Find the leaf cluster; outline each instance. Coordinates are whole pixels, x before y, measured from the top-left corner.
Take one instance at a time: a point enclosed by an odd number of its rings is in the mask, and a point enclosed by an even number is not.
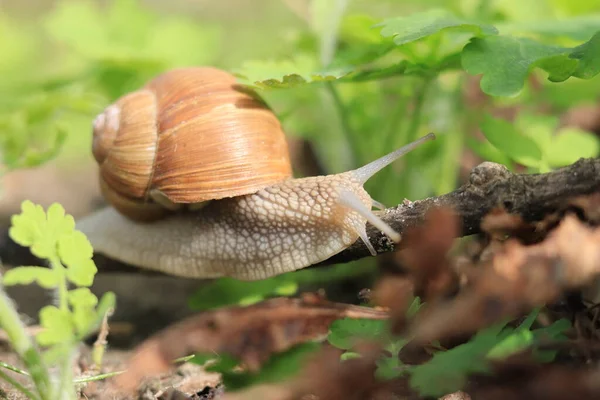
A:
[[[568,47],[546,44],[543,40],[500,34],[498,27],[472,19],[459,17],[446,9],[434,9],[407,16],[392,18],[376,23],[359,25],[355,19],[348,18],[358,32],[352,32],[354,36],[370,43],[372,51],[356,58],[343,51],[329,63],[333,68],[318,69],[318,61],[307,52],[299,54],[295,57],[278,61],[248,61],[239,70],[238,75],[260,88],[288,88],[306,84],[337,80],[344,82],[352,82],[383,79],[398,75],[435,76],[447,70],[463,70],[474,75],[482,75],[481,87],[484,92],[493,96],[515,96],[522,90],[528,76],[535,67],[548,72],[548,79],[553,82],[562,82],[571,77],[590,80],[600,72],[600,60],[596,57],[600,34],[596,33],[586,41],[577,46]],[[545,31],[545,35],[561,35],[563,25],[558,24],[556,31]],[[567,35],[580,37],[580,32],[568,32]],[[390,53],[399,54],[388,62]],[[594,24],[600,28],[600,21],[592,20]],[[380,35],[372,34],[370,30],[379,31]]]
[[[470,138],[469,146],[485,159],[503,164],[510,168],[516,163],[527,167],[533,172],[548,172],[555,168],[563,167],[572,164],[580,158],[594,158],[600,153],[600,141],[591,133],[575,127],[558,127],[559,123],[558,118],[552,116],[536,115],[523,112],[516,118],[514,125],[505,120],[486,116],[480,126],[487,142],[481,142]]]
[[[38,20],[26,21],[0,17],[0,31],[5,39],[0,44],[5,62],[0,70],[5,78],[0,86],[6,95],[0,104],[0,151],[4,172],[19,168],[37,166],[57,157],[62,148],[67,154],[61,158],[82,160],[81,154],[88,156],[91,135],[82,135],[81,131],[89,133],[91,121],[107,104],[127,92],[136,89],[151,77],[167,69],[181,66],[211,64],[220,51],[221,29],[214,23],[197,24],[190,16],[165,15],[145,7],[138,0],[111,1],[105,6],[92,0],[61,0]]]
[[[37,284],[43,288],[55,291],[58,304],[44,306],[39,313],[39,318],[42,329],[35,337],[37,343],[46,349],[41,359],[33,361],[34,365],[27,366],[43,372],[46,365],[61,365],[64,376],[71,376],[71,355],[78,343],[96,330],[105,316],[111,313],[115,306],[115,295],[110,292],[104,294],[100,300],[88,289],[93,283],[97,268],[92,258],[93,248],[83,233],[75,229],[75,222],[72,216],[66,214],[64,209],[59,203],[54,203],[45,211],[41,206],[28,201],[23,201],[20,213],[12,217],[9,235],[16,243],[30,248],[32,254],[38,258],[47,262],[50,266],[21,266],[10,269],[2,276],[2,285],[7,286]],[[50,394],[72,397],[72,382],[61,382],[61,387],[52,389]],[[12,321],[6,315],[0,315],[0,325],[7,330],[15,330],[20,321]],[[12,338],[13,343],[25,338]],[[35,351],[33,346],[29,351]],[[25,335],[22,331],[19,335]]]
[[[551,362],[554,358],[556,351],[537,350],[538,345],[552,341],[565,340],[564,332],[572,327],[567,319],[560,320],[547,327],[532,329],[533,324],[539,313],[539,309],[528,315],[518,327],[510,327],[507,322],[496,324],[480,331],[467,342],[447,350],[443,349],[438,350],[429,361],[416,365],[403,364],[399,356],[401,349],[412,341],[409,337],[391,337],[385,321],[343,319],[333,323],[327,341],[335,347],[346,350],[351,349],[361,340],[371,340],[383,342],[385,353],[378,362],[376,376],[380,379],[386,380],[408,375],[411,387],[425,397],[434,396],[439,397],[463,388],[468,376],[475,373],[484,374],[490,371],[490,363],[494,360],[500,360],[527,349],[532,349],[539,362]],[[412,314],[418,311],[420,304],[417,299],[410,307],[408,313]],[[359,354],[347,352],[342,356],[342,360],[359,357]]]

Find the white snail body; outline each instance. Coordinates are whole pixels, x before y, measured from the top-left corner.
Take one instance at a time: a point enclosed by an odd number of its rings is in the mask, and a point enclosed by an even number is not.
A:
[[[251,193],[220,198],[195,211],[183,210],[156,218],[154,212],[150,222],[136,214],[132,217],[122,210],[107,207],[85,218],[78,223],[78,228],[86,234],[97,252],[130,264],[175,275],[193,278],[213,278],[226,276],[247,280],[261,279],[306,267],[331,257],[361,238],[374,256],[375,251],[366,234],[366,222],[371,223],[397,243],[401,237],[371,211],[374,202],[363,188],[364,183],[374,174],[407,152],[428,140],[434,139],[434,135],[430,134],[359,169],[339,174],[295,179],[285,177],[286,166],[276,174],[274,180]],[[177,203],[168,198],[167,207]],[[282,157],[277,155],[277,167]]]

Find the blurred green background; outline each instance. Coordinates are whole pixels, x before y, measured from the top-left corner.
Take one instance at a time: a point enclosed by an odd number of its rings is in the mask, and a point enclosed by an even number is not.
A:
[[[494,25],[502,35],[522,35],[552,46],[574,47],[588,41],[600,28],[600,0],[221,0],[177,0],[49,1],[15,0],[0,3],[0,173],[3,177],[0,213],[5,221],[17,209],[25,198],[45,206],[57,200],[77,218],[101,204],[91,151],[91,121],[102,109],[126,92],[136,89],[156,74],[173,67],[207,64],[238,73],[243,82],[257,83],[262,94],[281,119],[294,151],[296,174],[340,172],[364,164],[428,132],[436,132],[439,139],[398,162],[375,177],[365,186],[374,198],[388,205],[449,192],[462,183],[473,166],[486,159],[503,163],[518,172],[544,172],[575,161],[580,156],[598,156],[600,78],[593,76],[585,80],[572,78],[560,83],[549,82],[544,72],[536,69],[526,78],[524,88],[510,96],[490,95],[481,90],[478,76],[465,73],[458,57],[469,39]],[[462,20],[476,22],[429,34],[401,45],[373,25],[395,18],[386,28],[402,35],[429,17],[413,17],[439,8]],[[309,73],[328,70],[338,78],[346,71],[368,73],[362,77],[321,82]],[[268,79],[279,79],[291,72],[310,77],[307,84],[275,85]]]
[[[375,51],[383,41],[372,25],[387,18],[408,16],[417,12],[442,7],[462,17],[496,25],[502,31],[542,30],[555,22],[584,16],[587,21],[563,25],[563,35],[554,33],[554,42],[567,46],[579,43],[598,27],[599,1],[531,0],[464,1],[308,0],[147,1],[139,0],[100,1],[3,1],[0,11],[0,137],[4,170],[36,165],[59,154],[53,162],[60,167],[90,169],[90,120],[112,101],[168,68],[191,65],[212,65],[232,71],[249,71],[265,77],[282,69],[281,62],[288,62],[287,70],[319,70],[335,62],[339,54],[352,61],[348,54]],[[463,72],[450,70],[430,80],[415,75],[337,85],[311,85],[262,92],[282,120],[289,136],[308,140],[312,144],[320,167],[324,173],[337,172],[363,164],[431,130],[443,139],[393,169],[402,177],[398,185],[384,185],[391,178],[384,172],[367,185],[377,199],[392,205],[405,197],[414,199],[451,190],[457,185],[467,139],[479,122],[483,110],[517,105],[525,111],[552,110],[554,115],[581,103],[595,103],[598,91],[598,79],[553,84],[541,79],[532,82],[515,98],[485,98]],[[480,149],[479,154],[493,158],[493,149]],[[36,191],[56,192],[52,187],[37,186]],[[393,57],[408,57],[400,51]],[[60,197],[78,197],[75,192]],[[344,102],[342,113],[336,102]],[[60,152],[55,144],[64,141]],[[496,154],[498,161],[509,161]]]

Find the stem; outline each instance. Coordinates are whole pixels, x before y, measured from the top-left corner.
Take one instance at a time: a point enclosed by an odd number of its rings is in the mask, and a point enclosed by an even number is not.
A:
[[[58,257],[54,257],[50,259],[51,268],[60,274],[60,279],[58,287],[59,307],[60,311],[70,312],[68,304],[68,291],[66,275],[66,268],[62,264]]]
[[[325,86],[333,101],[338,114],[344,135],[346,137],[351,149],[353,158],[352,163],[354,165],[360,165],[361,159],[360,148],[360,144],[358,143],[356,134],[350,125],[347,109],[343,102],[339,93],[333,83],[326,81]]]
[[[70,344],[66,344],[63,350],[64,354],[65,353],[64,357],[63,364],[60,369],[60,378],[59,382],[57,395],[56,399],[69,399],[76,400],[76,395],[74,390],[73,381],[74,380],[73,373],[73,364],[75,352]]]
[[[27,371],[22,370],[17,367],[11,365],[0,361],[0,367],[19,374],[27,376],[31,376],[30,375]]]
[[[419,128],[421,124],[421,120],[423,112],[423,107],[425,100],[427,91],[432,81],[432,78],[426,77],[423,81],[415,96],[414,104],[414,108],[410,124],[408,128],[407,133],[404,138],[404,142],[408,143],[415,140],[417,136]]]
[[[51,386],[48,371],[39,353],[28,334],[11,300],[0,286],[0,325],[5,331],[13,348],[23,361],[30,374],[41,399],[48,400]]]
[[[435,194],[438,195],[448,192],[454,189],[456,184],[459,171],[459,162],[463,149],[466,133],[468,131],[465,107],[461,97],[463,92],[464,84],[464,76],[461,76],[458,80],[453,94],[451,100],[455,106],[452,113],[454,117],[449,129],[452,133],[446,137],[443,143],[443,150],[440,159],[440,170],[435,187]]]
[[[413,108],[408,126],[406,130],[400,134],[396,135],[390,135],[389,144],[390,148],[395,148],[402,144],[409,143],[417,139],[423,111],[423,106],[425,102],[426,93],[434,77],[425,77],[414,95]],[[378,197],[385,203],[388,199],[384,195],[386,188],[398,188],[404,191],[408,186],[408,174],[401,175],[398,182],[392,185],[388,184],[392,181],[393,169],[387,168],[381,172],[377,182],[379,182],[376,187],[382,189],[375,189]],[[404,165],[411,165],[412,155],[407,154]],[[394,139],[399,137],[399,141]],[[396,197],[397,192],[393,193]]]
[[[23,394],[30,399],[35,400],[41,399],[36,395],[24,386],[22,385],[14,379],[4,372],[0,370],[0,378],[8,383]]]
[[[335,9],[330,14],[326,25],[328,29],[324,32],[322,32],[320,43],[320,60],[323,67],[327,67],[333,60],[337,47],[339,26],[347,6],[348,0],[335,0]]]
[[[101,380],[109,378],[115,376],[119,375],[125,372],[124,370],[122,371],[116,371],[108,373],[91,376],[90,377],[78,378],[74,379],[72,383],[77,384],[92,382]],[[195,356],[188,356],[189,360]]]
[[[93,345],[92,357],[95,367],[99,370],[101,369],[103,357],[107,343],[107,337],[109,333],[108,319],[111,314],[112,316],[113,310],[109,308],[104,314],[97,339]]]
[[[402,94],[399,100],[398,98],[397,104],[392,113],[387,132],[385,136],[384,142],[384,146],[382,152],[388,152],[396,147],[396,143],[395,139],[397,134],[401,131],[404,120],[406,116],[407,106],[407,97]]]

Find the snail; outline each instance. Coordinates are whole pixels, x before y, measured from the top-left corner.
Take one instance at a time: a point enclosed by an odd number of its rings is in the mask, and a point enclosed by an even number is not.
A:
[[[257,280],[307,267],[337,254],[360,238],[373,255],[377,255],[366,233],[366,223],[370,223],[397,243],[402,237],[372,211],[373,206],[383,208],[362,188],[365,182],[383,168],[424,142],[436,137],[431,133],[358,169],[332,175],[293,178],[285,135],[277,117],[255,92],[236,83],[236,78],[227,72],[207,67],[190,67],[163,72],[137,91],[125,95],[109,106],[94,120],[92,152],[98,164],[102,192],[110,205],[81,219],[76,225],[90,240],[96,252],[131,265],[189,278],[214,278],[227,276],[242,280]]]

